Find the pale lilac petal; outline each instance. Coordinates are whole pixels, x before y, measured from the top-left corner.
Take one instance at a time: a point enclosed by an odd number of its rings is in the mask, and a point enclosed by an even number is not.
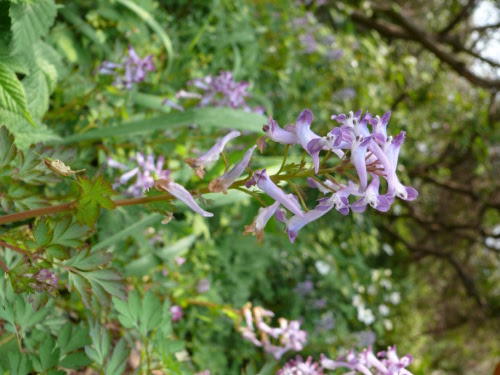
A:
[[[222,192],[226,193],[228,188],[240,177],[247,167],[254,151],[257,146],[255,145],[246,152],[240,162],[236,164],[233,168],[220,177],[210,182],[208,187],[211,192]]]
[[[299,230],[306,225],[311,222],[321,217],[330,211],[334,206],[333,204],[326,206],[320,204],[314,209],[307,212],[301,216],[294,216],[288,220],[287,225],[287,232],[291,243],[293,243],[296,237]]]
[[[314,117],[312,113],[309,109],[304,109],[299,115],[295,126],[297,139],[302,146],[310,155],[313,160],[313,162],[315,173],[318,173],[319,167],[319,151],[326,144],[321,144],[321,148],[318,149],[318,141],[312,143],[312,151],[315,152],[310,152],[308,145],[315,139],[322,139],[310,129]]]
[[[269,115],[268,124],[263,126],[263,130],[270,139],[275,142],[285,144],[297,144],[298,142],[297,137],[294,132],[289,130],[280,128],[277,122]]]
[[[300,206],[296,200],[292,199],[281,189],[275,184],[267,174],[265,169],[261,171],[256,171],[254,174],[256,181],[257,186],[272,198],[279,203],[296,215],[303,216],[303,213]]]
[[[196,202],[189,192],[181,185],[176,183],[169,179],[155,180],[155,186],[158,190],[165,191],[169,193],[186,204],[190,208],[195,212],[205,217],[212,217],[213,213],[208,212],[202,209]]]
[[[204,168],[211,165],[217,161],[225,146],[229,141],[241,135],[240,131],[232,131],[226,135],[222,138],[217,141],[210,149],[196,158],[186,158],[185,161],[193,168],[197,168],[197,173],[202,179],[204,172]]]

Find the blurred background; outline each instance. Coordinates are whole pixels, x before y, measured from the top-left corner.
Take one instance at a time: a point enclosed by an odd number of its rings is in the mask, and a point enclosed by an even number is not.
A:
[[[277,316],[301,320],[310,337],[302,356],[328,353],[334,357],[347,348],[373,346],[380,349],[395,343],[400,354],[411,353],[416,360],[410,369],[417,374],[492,374],[500,358],[500,95],[500,2],[485,0],[380,1],[304,0],[135,0],[143,13],[121,1],[77,1],[64,3],[46,39],[60,57],[48,112],[43,117],[48,129],[64,136],[174,111],[172,107],[159,105],[164,98],[177,102],[175,95],[193,79],[231,70],[236,81],[249,82],[249,107],[262,107],[282,125],[293,123],[302,109],[310,108],[315,116],[314,131],[322,135],[334,127],[330,115],[363,109],[379,115],[392,110],[389,133],[407,132],[398,171],[404,184],[413,186],[421,193],[415,202],[397,201],[388,214],[370,211],[345,217],[335,211],[303,229],[291,246],[280,222],[269,222],[261,245],[254,237],[242,236],[243,226],[251,223],[260,205],[248,196],[214,208],[215,218],[211,221],[186,213],[167,225],[154,225],[114,243],[114,262],[133,283],[152,282],[184,308],[184,318],[176,325],[176,335],[184,342],[197,368],[210,368],[213,374],[242,373],[242,369],[259,368],[266,362],[264,355],[249,342],[243,341],[226,316],[217,310],[188,304],[192,297],[202,295],[208,302],[240,308],[248,301],[274,311]],[[205,129],[182,127],[169,132],[140,135],[119,142],[81,143],[76,150],[78,163],[101,168],[108,156],[124,160],[135,151],[165,155],[171,168],[185,169],[185,183],[196,181],[179,161],[219,135]],[[130,43],[141,57],[152,53],[157,69],[138,88],[128,91],[111,86],[111,78],[95,74],[102,61],[120,61]],[[98,238],[106,238],[143,218],[141,211],[132,209],[109,212],[100,219]],[[178,253],[188,260],[182,269],[148,254],[185,238],[197,239],[185,242]],[[283,146],[271,145],[256,160],[253,167],[281,165]],[[147,15],[153,17],[163,34],[144,21]],[[117,177],[116,170],[104,169],[106,177]],[[250,143],[256,134],[248,133]]]

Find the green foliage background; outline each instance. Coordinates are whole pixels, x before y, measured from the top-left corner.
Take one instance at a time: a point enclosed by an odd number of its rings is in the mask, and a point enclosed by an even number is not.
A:
[[[189,374],[209,368],[213,374],[271,374],[281,365],[241,337],[234,327],[239,324],[236,312],[248,301],[274,311],[277,317],[301,320],[310,337],[302,356],[339,355],[350,347],[361,348],[360,332],[374,331],[378,350],[397,343],[399,354],[412,353],[416,360],[410,369],[417,374],[492,373],[500,352],[498,251],[485,250],[482,230],[498,225],[498,202],[486,207],[479,226],[469,236],[451,243],[453,218],[467,218],[496,188],[492,180],[497,160],[493,151],[499,142],[498,118],[490,116],[496,102],[489,91],[474,87],[441,65],[437,58],[406,41],[387,40],[374,31],[360,29],[350,18],[350,10],[368,9],[366,3],[346,2],[341,6],[294,5],[291,1],[209,0],[135,0],[58,2],[39,1],[0,1],[0,124],[5,124],[0,139],[0,206],[3,214],[78,200],[77,215],[63,214],[1,226],[0,239],[34,256],[43,252],[46,264],[26,265],[23,256],[3,246],[0,255],[11,272],[0,280],[0,374],[61,373],[92,368],[107,374],[132,373],[131,361],[138,358],[137,374],[157,369],[169,374]],[[252,222],[260,203],[235,190],[223,197],[207,195],[216,216],[208,220],[177,207],[174,220],[165,226],[156,210],[173,208],[152,205],[113,208],[110,184],[117,174],[103,166],[110,155],[124,162],[137,151],[166,156],[168,167],[178,172],[179,182],[195,189],[198,181],[182,161],[194,148],[205,149],[228,128],[243,130],[239,149],[256,141],[265,117],[228,109],[190,109],[181,113],[161,104],[194,78],[227,70],[250,84],[250,106],[260,105],[281,124],[293,123],[301,109],[310,108],[315,115],[314,130],[322,135],[332,127],[331,114],[364,108],[377,115],[393,108],[390,132],[407,131],[400,174],[420,191],[420,199],[410,206],[397,202],[389,215],[371,212],[344,217],[335,211],[303,230],[291,246],[280,223],[270,222],[261,245],[254,237],[242,237],[243,226]],[[95,74],[102,61],[120,61],[130,43],[141,56],[153,54],[157,70],[131,91],[118,90],[110,77]],[[28,275],[49,265],[58,271],[61,287],[55,298],[47,293],[33,293]],[[63,161],[95,178],[61,179],[44,166],[42,156]],[[252,167],[280,168],[284,147],[270,144],[265,153],[256,157]],[[430,180],[474,191],[477,200],[461,201],[440,192]],[[376,322],[369,326],[359,321],[352,299],[358,294],[375,314]],[[312,30],[320,43],[315,53],[305,53],[301,36]],[[441,23],[451,2],[440,1],[429,22]],[[180,322],[171,322],[170,305],[182,305],[185,314]],[[312,281],[315,289],[304,297],[296,291],[299,282]],[[433,254],[429,246],[453,246],[452,252]],[[203,294],[196,289],[200,280],[209,280],[210,290]],[[224,171],[219,164],[206,174],[207,181]],[[332,49],[343,50],[341,59],[328,58]],[[378,311],[381,303],[391,307],[387,318]],[[173,258],[185,256],[188,262],[178,267]],[[237,161],[243,151],[233,151],[229,161]],[[400,293],[401,303],[391,303],[392,293]],[[299,18],[306,18],[306,26],[296,26]],[[475,284],[473,292],[466,287],[469,279]],[[345,89],[353,89],[355,96],[346,95]],[[289,157],[300,161],[299,151]],[[333,318],[334,326],[322,327]],[[323,298],[324,307],[314,307]]]

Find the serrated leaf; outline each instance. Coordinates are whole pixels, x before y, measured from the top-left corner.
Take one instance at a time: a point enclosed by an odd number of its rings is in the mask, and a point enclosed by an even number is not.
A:
[[[106,366],[106,374],[114,375],[118,375],[122,374],[124,370],[127,363],[126,359],[129,353],[126,347],[126,343],[122,338],[114,348],[113,353]]]
[[[18,114],[7,110],[0,105],[0,124],[6,125],[15,137],[15,143],[18,148],[22,150],[27,150],[33,143],[41,143],[51,141],[55,142],[61,139],[58,135],[51,130],[45,125],[41,123],[38,123],[35,129],[22,114]]]
[[[162,317],[162,312],[160,300],[149,290],[144,297],[142,302],[142,307],[140,317],[140,331],[143,336],[148,336],[150,332],[156,328],[160,324]]]
[[[37,40],[46,35],[50,27],[54,22],[57,12],[57,7],[53,0],[39,0],[35,2],[31,2],[12,4],[10,8],[9,13],[11,19],[12,41],[11,50],[13,55],[18,54],[22,54],[26,51],[31,50],[32,46]]]
[[[32,231],[35,240],[37,245],[37,247],[44,247],[51,243],[52,239],[52,235],[48,222],[45,220],[41,220],[37,222]]]
[[[75,222],[72,222],[72,218],[67,217],[63,219],[56,222],[53,227],[53,234],[51,243],[63,246],[71,247],[75,247],[80,246],[84,243],[84,239],[87,235],[89,231],[88,228]]]
[[[17,150],[14,144],[14,137],[5,126],[1,126],[0,131],[0,172],[13,160],[16,155]]]
[[[105,251],[90,252],[87,248],[87,250],[80,251],[74,256],[70,259],[64,262],[65,266],[69,266],[85,271],[89,271],[108,264],[111,260],[113,256],[109,253]]]
[[[77,369],[82,367],[87,366],[92,362],[87,356],[84,352],[74,352],[76,353],[71,353],[66,356],[61,360],[59,362],[59,366],[63,368],[70,369]]]
[[[115,208],[115,205],[110,196],[118,194],[112,190],[110,182],[104,180],[102,174],[91,180],[85,177],[78,177],[78,181],[80,186],[80,195],[77,202],[76,209],[77,207],[76,217],[79,222],[87,224],[91,228],[99,217],[100,207],[111,209]]]
[[[23,86],[15,74],[9,67],[2,63],[0,63],[0,108],[8,112],[15,114],[22,114],[33,126],[35,124],[28,111],[28,107],[24,88]]]
[[[47,79],[42,71],[38,69],[33,72],[23,79],[22,83],[25,91],[29,110],[33,117],[41,119],[49,107],[49,87],[47,81]]]
[[[89,282],[78,273],[70,272],[68,276],[69,282],[69,290],[73,285],[77,291],[80,295],[82,301],[87,308],[91,308],[91,287]]]

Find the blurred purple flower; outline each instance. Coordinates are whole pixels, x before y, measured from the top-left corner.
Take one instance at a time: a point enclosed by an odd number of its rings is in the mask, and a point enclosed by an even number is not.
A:
[[[251,95],[247,91],[249,84],[246,82],[236,82],[231,71],[223,71],[218,75],[214,77],[209,75],[201,78],[196,78],[188,82],[188,84],[202,91],[202,94],[190,91],[180,90],[176,95],[177,98],[200,99],[198,106],[201,107],[213,106],[218,107],[228,107],[236,109],[243,109],[247,111],[262,112],[262,107],[250,108],[244,99]]]
[[[327,58],[331,61],[337,60],[341,59],[344,55],[344,50],[340,49],[330,49],[327,54]]]
[[[302,52],[306,54],[314,53],[318,49],[318,45],[313,33],[311,32],[305,34],[299,35],[299,40],[303,48]]]
[[[286,363],[284,367],[277,371],[276,375],[324,375],[323,370],[318,362],[313,362],[310,355],[304,363],[303,358],[297,355],[296,358],[291,360]]]
[[[352,349],[345,357],[340,357],[336,360],[329,359],[322,355],[321,362],[321,366],[325,369],[334,370],[340,368],[346,368],[351,370],[353,374],[360,373],[367,375],[372,375],[374,370],[376,375],[411,375],[412,373],[405,368],[412,363],[413,359],[410,354],[400,358],[397,356],[395,346],[389,348],[387,352],[380,352],[376,357],[371,348],[365,349],[357,355],[356,355]]]
[[[123,63],[118,64],[107,61],[104,61],[98,69],[99,74],[106,75],[112,75],[115,79],[113,85],[118,87],[122,87],[128,90],[132,89],[134,84],[139,83],[144,81],[148,72],[153,72],[155,68],[152,55],[149,55],[142,59],[137,54],[133,47],[129,44],[128,49],[128,56]]]
[[[199,281],[196,288],[199,294],[200,293],[205,293],[209,291],[211,286],[209,280],[205,278]]]
[[[29,284],[38,292],[46,291],[49,292],[54,292],[58,287],[58,283],[59,279],[57,274],[48,269],[42,269],[35,273],[34,278],[37,283]]]
[[[143,153],[137,152],[135,156],[131,159],[137,165],[128,171],[127,171],[118,178],[113,185],[113,189],[121,185],[127,185],[131,179],[135,178],[135,182],[126,189],[125,193],[137,197],[142,196],[143,193],[154,186],[155,179],[168,178],[170,173],[169,171],[163,169],[165,159],[163,156],[159,156],[155,162],[155,155],[148,155],[146,158]],[[125,170],[129,169],[129,167],[111,158],[108,158],[106,163],[109,167],[117,169]]]
[[[181,307],[177,305],[173,305],[170,307],[171,319],[171,320],[175,322],[181,320],[183,315],[183,311]]]
[[[312,291],[314,290],[314,283],[310,280],[306,280],[302,282],[299,282],[295,288],[294,287],[294,291],[303,297],[304,297]]]

